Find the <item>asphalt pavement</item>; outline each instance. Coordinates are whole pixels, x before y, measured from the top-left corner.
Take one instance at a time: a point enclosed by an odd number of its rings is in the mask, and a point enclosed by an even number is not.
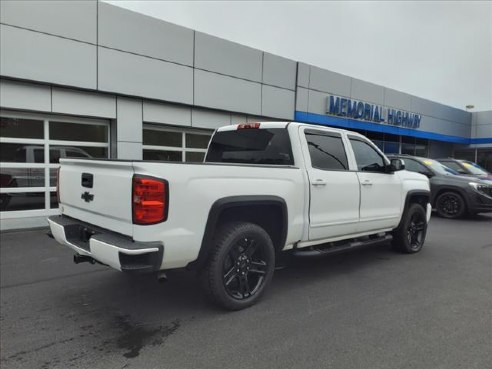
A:
[[[472,219],[448,220],[432,217],[425,248],[416,255],[404,255],[392,252],[386,244],[340,255],[307,260],[292,260],[287,268],[276,271],[272,284],[261,302],[249,309],[237,312],[226,312],[210,304],[201,291],[195,274],[183,270],[170,273],[168,282],[160,283],[150,276],[129,276],[99,265],[73,264],[71,252],[45,236],[46,229],[2,233],[0,251],[1,291],[1,363],[1,369],[52,368],[139,368],[326,368],[347,369],[356,368],[481,369],[492,368],[492,216],[478,216]]]

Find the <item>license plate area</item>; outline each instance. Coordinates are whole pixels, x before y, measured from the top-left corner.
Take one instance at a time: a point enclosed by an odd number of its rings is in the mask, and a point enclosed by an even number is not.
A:
[[[64,226],[65,232],[65,236],[68,241],[78,247],[90,252],[90,243],[89,241],[91,237],[99,233],[93,229],[89,227],[83,225],[77,224],[73,224]]]

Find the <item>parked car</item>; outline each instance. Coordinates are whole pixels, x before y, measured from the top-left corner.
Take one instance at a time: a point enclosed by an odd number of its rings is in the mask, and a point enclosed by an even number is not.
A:
[[[492,173],[489,172],[475,163],[467,160],[458,159],[450,158],[443,159],[437,159],[439,162],[463,175],[476,177],[484,180],[488,180],[492,181]]]
[[[41,167],[31,168],[10,168],[1,168],[0,179],[0,187],[5,189],[23,187],[45,187],[45,169]],[[23,145],[13,152],[10,160],[17,163],[45,163],[45,149],[43,145]],[[52,146],[49,150],[49,163],[59,163],[59,158],[91,158],[90,154],[78,147],[62,146]],[[44,190],[39,192],[19,193],[0,193],[0,211],[8,210],[12,206],[17,207],[25,201],[26,197],[44,197]],[[56,183],[56,176],[55,171],[50,171],[49,183],[53,185]]]
[[[412,171],[426,175],[430,179],[431,195],[431,202],[432,206],[437,212],[441,216],[445,218],[459,218],[466,214],[474,215],[472,214],[492,212],[492,185],[475,177],[463,176],[452,169],[445,166],[438,161],[433,159],[403,155],[389,155],[388,158],[400,158],[404,160],[406,170]]]
[[[423,246],[431,211],[429,181],[423,175],[402,170],[402,161],[396,158],[390,162],[376,146],[362,135],[338,129],[290,122],[234,124],[218,129],[212,137],[204,163],[191,163],[62,159],[58,178],[61,215],[48,218],[52,234],[57,241],[75,251],[74,262],[99,262],[125,272],[161,272],[168,269],[183,268],[198,270],[206,290],[215,302],[228,309],[237,310],[251,305],[257,301],[271,281],[277,257],[283,250],[305,255],[335,253],[391,240],[396,249],[405,253],[417,253]]]
[[[45,151],[44,146],[40,145],[25,145],[15,150],[15,162],[36,163],[44,163],[45,159],[44,155]],[[68,146],[51,146],[49,150],[49,163],[58,163],[61,158],[91,158],[91,155],[81,148]]]

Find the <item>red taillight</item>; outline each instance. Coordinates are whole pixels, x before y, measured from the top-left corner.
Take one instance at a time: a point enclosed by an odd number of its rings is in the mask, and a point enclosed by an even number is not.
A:
[[[260,123],[250,123],[246,124],[239,124],[237,128],[238,130],[243,129],[256,129],[260,128]]]
[[[167,219],[168,197],[168,182],[163,180],[149,177],[134,176],[133,179],[132,204],[133,210],[133,223],[143,225],[153,224],[165,221]]]
[[[60,201],[60,167],[58,167],[56,171],[56,190],[57,202],[59,205]]]

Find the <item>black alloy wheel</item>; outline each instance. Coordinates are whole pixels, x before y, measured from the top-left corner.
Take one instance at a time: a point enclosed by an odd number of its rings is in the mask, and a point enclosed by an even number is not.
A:
[[[411,215],[409,223],[407,229],[407,236],[409,247],[413,250],[419,250],[422,246],[425,236],[426,227],[426,223],[425,214],[418,212],[416,212]]]
[[[242,300],[252,296],[257,292],[264,280],[267,272],[268,262],[265,253],[259,245],[257,240],[253,237],[244,237],[231,247],[229,251],[228,256],[224,261],[223,272],[223,281],[227,292],[231,297]]]
[[[427,229],[427,216],[426,211],[423,206],[417,203],[413,203],[406,209],[402,217],[400,224],[393,232],[393,236],[392,245],[394,249],[400,252],[411,254],[419,252],[422,248],[425,241]]]
[[[217,233],[214,242],[214,247],[205,267],[201,272],[204,289],[215,303],[229,310],[239,310],[255,304],[261,297],[271,280],[273,275],[275,264],[275,250],[270,237],[264,229],[255,224],[243,222],[231,222],[222,226]]]
[[[438,213],[441,217],[448,218],[458,218],[462,216],[465,212],[465,204],[463,199],[458,193],[452,192],[446,192],[438,196],[436,203],[436,209]]]

